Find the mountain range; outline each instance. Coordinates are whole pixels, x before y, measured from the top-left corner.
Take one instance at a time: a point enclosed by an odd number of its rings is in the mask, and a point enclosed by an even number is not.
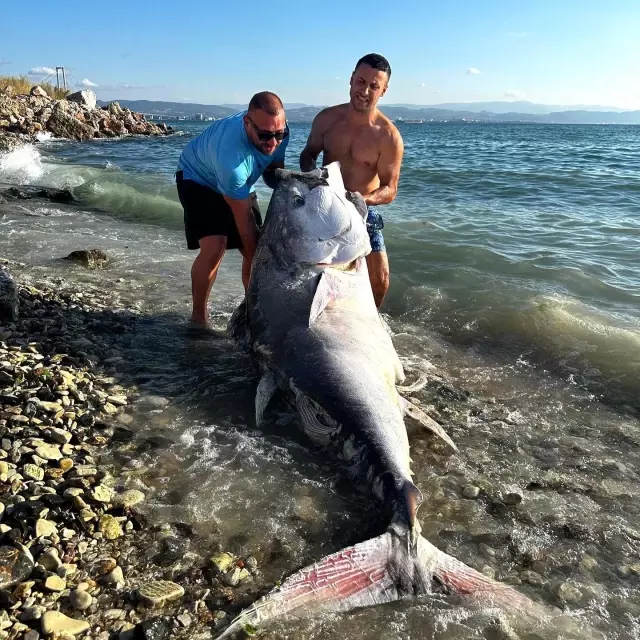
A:
[[[439,122],[463,121],[480,122],[514,122],[580,124],[640,124],[640,110],[626,111],[613,107],[601,107],[578,105],[568,107],[544,105],[524,101],[508,102],[453,103],[436,105],[419,105],[399,104],[381,105],[380,110],[392,120],[417,120]],[[221,118],[246,108],[246,105],[235,104],[207,105],[194,103],[139,100],[119,100],[120,105],[141,113],[152,114],[169,118],[194,118],[201,114],[205,117]],[[291,122],[311,122],[315,116],[323,107],[298,103],[285,103],[287,119]],[[97,101],[101,107],[109,103],[103,101]]]

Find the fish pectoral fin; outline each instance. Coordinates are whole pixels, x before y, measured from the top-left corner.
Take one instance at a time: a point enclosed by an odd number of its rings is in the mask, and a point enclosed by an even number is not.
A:
[[[278,389],[278,387],[272,372],[266,371],[261,378],[256,391],[255,406],[255,416],[256,424],[259,428],[264,418],[264,413],[269,403]]]
[[[412,403],[401,397],[400,398],[404,414],[407,415],[445,442],[454,452],[458,452],[458,448],[444,430],[440,424],[439,424],[418,407]]]
[[[323,272],[320,277],[318,283],[314,296],[310,311],[309,322],[309,328],[313,325],[328,305],[338,297],[338,291],[334,284],[332,277],[327,272]]]

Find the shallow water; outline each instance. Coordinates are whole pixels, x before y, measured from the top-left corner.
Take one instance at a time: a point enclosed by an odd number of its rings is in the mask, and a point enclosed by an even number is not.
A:
[[[555,239],[573,246],[574,257],[560,268],[561,252],[552,244],[529,255],[517,237],[517,224],[499,234],[489,220],[446,222],[436,216],[402,218],[394,211],[386,230],[396,276],[384,314],[411,380],[431,362],[429,385],[415,396],[428,413],[441,422],[461,451],[452,457],[439,451],[430,438],[408,422],[416,482],[425,497],[419,513],[424,535],[443,550],[546,603],[567,609],[571,616],[527,627],[520,612],[510,616],[441,595],[318,620],[279,623],[269,638],[520,638],[588,637],[579,625],[588,624],[608,638],[640,638],[640,555],[638,373],[637,283],[627,275],[627,286],[592,257],[588,269],[574,266],[582,259],[577,241]],[[122,305],[135,305],[142,314],[132,339],[122,340],[122,362],[111,366],[115,375],[137,382],[144,396],[129,415],[138,440],[113,458],[135,487],[142,483],[151,498],[146,508],[153,523],[190,523],[199,535],[193,549],[205,558],[220,540],[226,550],[256,555],[266,579],[273,580],[384,527],[366,495],[355,494],[336,463],[298,438],[295,418],[283,411],[273,413],[266,429],[258,431],[253,422],[253,395],[257,380],[249,361],[226,340],[203,340],[184,335],[190,300],[188,275],[193,255],[186,252],[175,210],[169,177],[152,171],[122,172],[124,162],[142,165],[149,141],[101,142],[104,161],[96,159],[91,145],[61,149],[54,165],[44,162],[30,180],[63,186],[76,179],[84,205],[79,208],[32,200],[0,206],[0,256],[20,261],[34,280],[61,277],[112,290]],[[238,256],[228,254],[211,298],[215,323],[222,328],[241,297]],[[88,271],[59,259],[73,250],[93,246],[103,248],[113,259],[106,271]],[[106,188],[112,174],[123,209],[96,210],[103,201],[86,196]],[[631,232],[639,222],[629,213],[623,237],[612,238],[610,250],[623,265]],[[84,163],[116,163],[121,168],[77,168],[63,154],[83,154]],[[524,495],[521,505],[503,506],[504,493],[515,484]],[[479,500],[463,499],[462,488],[469,483],[481,488]],[[150,436],[166,437],[153,447],[142,446]],[[151,192],[169,211],[147,203]],[[435,150],[436,161],[445,163],[444,150]],[[476,239],[464,238],[466,223]],[[621,230],[623,217],[608,227]],[[158,144],[178,145],[177,137]],[[458,198],[472,198],[461,189]]]

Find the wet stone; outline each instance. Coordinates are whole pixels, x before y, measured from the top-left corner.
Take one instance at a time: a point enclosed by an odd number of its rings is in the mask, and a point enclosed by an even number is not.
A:
[[[210,557],[209,562],[221,573],[226,573],[232,565],[234,563],[235,557],[234,555],[227,552],[223,552],[214,555]]]
[[[558,597],[562,602],[575,605],[580,604],[582,597],[581,591],[576,587],[567,582],[563,582],[555,586],[555,591]]]
[[[137,625],[133,637],[137,640],[168,640],[171,636],[171,630],[170,619],[163,617],[157,617],[145,621]]]
[[[249,577],[249,573],[246,569],[238,567],[234,567],[227,572],[224,576],[224,582],[229,586],[235,587],[243,580]]]
[[[101,517],[99,523],[99,530],[107,539],[112,540],[116,539],[122,536],[123,532],[119,522],[112,516],[107,514]]]
[[[98,502],[107,503],[111,501],[113,493],[110,488],[101,484],[97,484],[91,491],[90,495],[92,499]]]
[[[141,491],[132,489],[116,495],[113,499],[113,504],[117,506],[121,506],[125,508],[128,508],[144,501],[146,495]]]
[[[464,498],[469,499],[477,499],[480,494],[480,488],[474,485],[466,485],[463,489],[462,494]]]
[[[6,589],[27,578],[32,572],[34,565],[31,559],[23,552],[13,547],[7,546],[0,546],[0,589]]]
[[[156,607],[162,606],[165,602],[169,602],[181,598],[184,594],[184,588],[178,584],[168,581],[155,581],[142,584],[137,591],[138,599],[147,606]]]

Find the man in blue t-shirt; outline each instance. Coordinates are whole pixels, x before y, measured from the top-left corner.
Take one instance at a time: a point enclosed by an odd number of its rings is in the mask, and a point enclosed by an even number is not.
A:
[[[185,231],[188,249],[200,250],[191,269],[193,308],[191,320],[195,326],[208,327],[207,305],[210,291],[226,249],[238,249],[243,256],[242,277],[245,291],[248,285],[252,260],[255,254],[259,226],[263,223],[253,184],[262,176],[269,188],[275,188],[275,169],[284,167],[285,151],[290,138],[283,104],[278,96],[270,92],[260,92],[253,96],[247,110],[216,121],[187,145],[180,156],[176,176],[177,189],[184,212]]]

